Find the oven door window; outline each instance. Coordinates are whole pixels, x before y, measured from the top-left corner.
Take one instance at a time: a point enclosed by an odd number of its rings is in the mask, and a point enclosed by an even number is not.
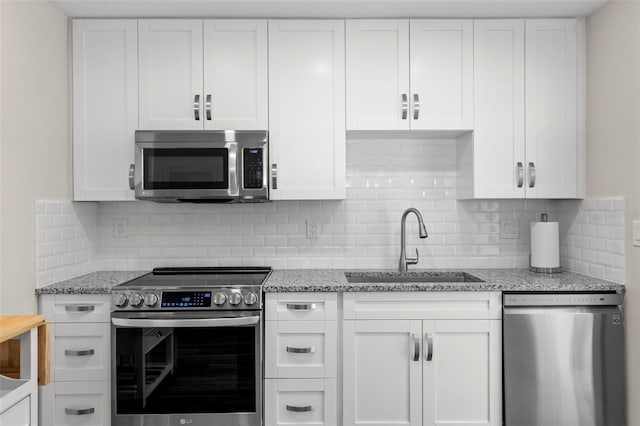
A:
[[[116,413],[120,415],[135,414],[208,413],[250,413],[256,411],[256,344],[260,327],[172,328],[115,328],[116,353],[115,368]]]
[[[142,151],[143,159],[143,189],[148,190],[177,189],[227,189],[229,185],[228,178],[228,150],[224,148],[182,148],[164,149],[146,148]]]

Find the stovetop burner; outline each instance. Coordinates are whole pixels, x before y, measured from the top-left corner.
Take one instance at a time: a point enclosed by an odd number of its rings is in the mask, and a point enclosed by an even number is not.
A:
[[[261,286],[271,272],[271,268],[253,267],[197,267],[175,268],[156,268],[150,273],[114,287],[113,291],[112,310],[144,311],[201,309],[199,310],[222,310],[261,309]]]

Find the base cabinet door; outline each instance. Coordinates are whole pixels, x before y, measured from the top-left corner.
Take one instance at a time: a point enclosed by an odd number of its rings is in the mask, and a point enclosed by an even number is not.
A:
[[[469,426],[498,426],[502,425],[501,404],[501,329],[499,320],[438,320],[423,322],[423,357],[424,361],[423,374],[423,404],[424,426],[464,425]]]
[[[422,363],[420,359],[420,340],[422,320],[357,320],[344,322],[343,409],[344,426],[356,426],[404,425],[417,426],[422,425]]]

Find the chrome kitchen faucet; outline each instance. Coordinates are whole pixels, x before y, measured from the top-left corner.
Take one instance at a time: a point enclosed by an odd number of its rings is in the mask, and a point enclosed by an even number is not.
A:
[[[416,251],[416,258],[406,258],[406,230],[405,232],[406,225],[406,219],[409,213],[414,213],[418,219],[419,227],[419,237],[423,239],[428,237],[421,213],[415,208],[411,207],[404,212],[401,219],[401,247],[399,263],[399,272],[402,273],[406,272],[408,265],[414,265],[418,263],[419,259],[419,253],[417,248]]]

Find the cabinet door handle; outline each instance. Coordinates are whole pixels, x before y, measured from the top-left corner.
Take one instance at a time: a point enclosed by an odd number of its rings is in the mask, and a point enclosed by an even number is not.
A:
[[[276,190],[277,188],[277,164],[273,162],[271,171],[272,185],[272,189]]]
[[[135,164],[131,164],[129,169],[128,180],[130,189],[133,190],[135,189]]]
[[[86,415],[95,413],[95,408],[93,407],[89,407],[91,408],[79,409],[65,408],[65,414],[70,415]]]
[[[517,177],[518,181],[517,186],[518,188],[522,188],[524,183],[524,172],[523,163],[521,162],[517,162]]]
[[[406,120],[408,115],[408,106],[409,108],[408,102],[408,98],[407,94],[402,93],[402,120]]]
[[[425,337],[425,338],[427,349],[425,353],[425,360],[428,361],[432,361],[433,355],[433,340],[430,334],[426,332]]]
[[[286,407],[287,411],[296,412],[309,412],[313,411],[314,407],[312,405],[304,406],[299,406],[291,405],[287,404]]]
[[[535,187],[536,179],[536,170],[535,165],[533,162],[529,162],[529,185],[530,189]]]
[[[95,310],[95,305],[65,305],[65,311],[70,312],[90,312]]]
[[[286,352],[290,353],[299,354],[310,354],[315,353],[316,349],[315,347],[311,347],[299,348],[286,346]]]
[[[64,353],[65,353],[66,356],[73,356],[77,357],[86,356],[90,356],[95,354],[95,350],[94,349],[76,350],[71,350],[65,349]]]
[[[414,94],[413,96],[414,108],[413,112],[414,110],[413,118],[414,120],[418,120],[419,118],[420,107],[419,96],[418,94]]]
[[[288,303],[287,302],[286,307],[287,309],[293,311],[308,311],[315,310],[317,306],[316,305],[315,303],[304,304]]]
[[[207,94],[205,104],[206,118],[207,122],[212,120],[212,96],[211,94]]]
[[[194,117],[196,121],[199,121],[200,119],[200,95],[198,94],[196,94],[194,100],[193,109],[194,107]]]
[[[419,361],[420,357],[420,343],[417,334],[413,333],[411,337],[412,338],[413,348],[412,360],[415,362]]]

